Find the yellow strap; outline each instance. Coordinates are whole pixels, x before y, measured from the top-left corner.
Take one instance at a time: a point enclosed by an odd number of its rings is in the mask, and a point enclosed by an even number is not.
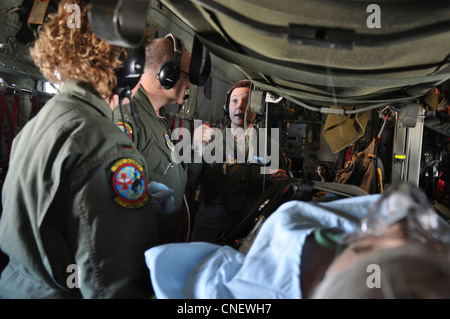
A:
[[[383,194],[383,189],[382,176],[382,172],[380,168],[377,168],[378,177],[380,185],[380,193]]]

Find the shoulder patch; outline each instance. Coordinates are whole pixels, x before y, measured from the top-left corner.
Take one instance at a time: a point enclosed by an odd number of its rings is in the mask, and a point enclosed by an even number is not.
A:
[[[144,206],[149,200],[149,196],[147,193],[147,185],[143,173],[143,168],[141,164],[135,160],[128,158],[124,158],[112,164],[110,170],[112,174],[112,184],[116,197],[114,198],[115,202],[124,207],[129,208],[138,208]]]
[[[124,132],[125,132],[129,139],[131,136],[133,132],[131,126],[127,123],[125,123],[121,121],[117,122],[118,127]]]

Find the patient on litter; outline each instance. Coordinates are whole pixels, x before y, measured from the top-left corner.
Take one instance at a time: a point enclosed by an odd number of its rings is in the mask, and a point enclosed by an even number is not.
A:
[[[393,185],[382,195],[376,194],[325,202],[290,201],[282,205],[266,219],[246,255],[233,247],[200,242],[182,243],[157,246],[149,249],[145,254],[156,298],[250,299],[341,298],[385,298],[402,299],[450,298],[450,229],[448,223],[441,218],[429,204],[421,190],[407,183]]]

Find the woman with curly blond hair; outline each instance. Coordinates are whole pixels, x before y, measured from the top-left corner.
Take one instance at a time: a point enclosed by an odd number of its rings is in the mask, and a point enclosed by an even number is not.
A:
[[[87,1],[61,1],[57,13],[49,16],[31,50],[35,62],[50,81],[63,84],[61,92],[51,99],[33,119],[28,122],[14,141],[9,168],[2,194],[3,213],[0,222],[0,249],[9,256],[9,263],[0,277],[0,297],[7,298],[146,298],[153,295],[148,272],[143,256],[145,250],[159,243],[159,238],[155,220],[155,212],[147,186],[146,161],[125,134],[112,122],[113,90],[116,84],[115,70],[121,66],[120,55],[124,54],[125,49],[111,45],[97,37],[91,29],[87,17]],[[70,27],[67,22],[72,12],[64,7],[70,3],[81,7],[80,28]]]

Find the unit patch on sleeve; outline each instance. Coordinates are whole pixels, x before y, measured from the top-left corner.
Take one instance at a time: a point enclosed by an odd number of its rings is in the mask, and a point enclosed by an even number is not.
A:
[[[144,206],[149,200],[149,196],[147,193],[147,185],[143,173],[143,166],[138,162],[129,158],[124,158],[117,161],[112,165],[110,169],[113,175],[112,180],[112,184],[116,197],[113,199],[120,205],[129,208],[138,208]]]
[[[127,123],[125,123],[120,121],[118,122],[117,123],[118,127],[129,137],[127,138],[131,138],[131,136],[133,132],[131,126]]]

